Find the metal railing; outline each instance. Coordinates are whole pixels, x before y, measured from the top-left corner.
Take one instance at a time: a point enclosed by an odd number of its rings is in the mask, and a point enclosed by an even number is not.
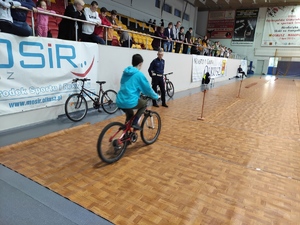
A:
[[[74,18],[58,14],[45,11],[41,10],[35,10],[35,12],[25,7],[20,6],[18,7],[14,7],[16,8],[28,11],[31,13],[31,19],[33,34],[35,37],[35,32],[34,13],[38,13],[61,18],[75,21],[75,28],[74,26],[75,32],[75,41],[78,41],[78,35],[77,37],[78,31],[77,33],[78,26],[77,22],[79,22],[93,25],[97,26],[98,24],[88,21]],[[115,28],[117,27],[103,25],[99,25],[100,26],[107,29],[112,29],[121,31],[125,31],[132,34],[136,34],[141,35],[146,37],[146,50],[148,50],[148,44],[149,37],[153,39],[159,39],[160,41],[160,46],[162,46],[162,42],[166,41],[166,39],[152,35],[138,32],[130,30],[122,29],[121,27]],[[195,46],[193,47],[198,47],[198,45],[191,44],[176,40],[175,40],[170,41],[174,43],[178,43],[189,46],[190,47]],[[230,58],[239,58],[237,57],[246,58],[237,54],[231,53],[232,56],[235,56],[233,57],[227,57]],[[105,32],[106,37],[105,38],[105,42],[107,46],[107,38],[108,32]],[[130,49],[130,39],[133,41],[132,37],[128,39],[128,46]],[[206,47],[201,46],[202,49],[206,49],[204,48]],[[207,49],[212,49],[210,48],[206,48]]]

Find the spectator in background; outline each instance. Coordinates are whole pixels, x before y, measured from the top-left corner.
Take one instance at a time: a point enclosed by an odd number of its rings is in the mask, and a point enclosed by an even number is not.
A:
[[[201,42],[201,39],[199,38],[195,38],[195,39],[191,48],[191,54],[193,54],[200,55],[200,51],[199,46],[200,48],[200,44],[199,39]]]
[[[152,23],[152,26],[155,31],[156,29],[156,20],[154,19]]]
[[[94,34],[95,25],[86,23],[83,23],[82,28],[82,41],[98,43],[99,44],[105,44],[105,41],[97,35]],[[97,11],[98,7],[98,3],[95,1],[93,1],[89,7],[84,8],[84,14],[87,21],[91,22],[96,24],[96,26],[100,26],[101,24],[101,19],[100,19]]]
[[[185,44],[183,46],[183,52],[181,53],[188,54],[188,48],[189,48],[188,44],[190,45],[192,44],[192,40],[191,37],[193,29],[190,27],[188,31],[186,32],[185,37],[185,42],[184,40]]]
[[[168,25],[168,27],[164,29],[164,33],[163,33],[165,37],[166,41],[165,39],[163,46],[165,52],[172,52],[172,45],[173,47],[172,43],[173,37],[174,39],[173,31],[172,26],[173,28],[173,24],[171,21]]]
[[[160,50],[161,47],[162,49],[163,44],[163,40],[161,40],[161,38],[164,39],[166,38],[163,33],[164,33],[164,27],[158,27],[154,34],[154,36],[158,37],[160,38],[153,38],[152,42],[152,46],[153,50],[157,50],[156,51]]]
[[[175,26],[173,26],[173,39],[174,41],[178,41],[179,37],[178,39],[178,35],[180,30],[181,22],[179,21],[178,20]],[[171,50],[172,48],[172,51],[174,47],[174,43],[176,42],[172,42]],[[175,51],[176,53],[176,48]]]
[[[149,26],[152,25],[152,19],[149,20],[147,25]]]
[[[164,20],[162,18],[161,21],[160,26],[164,27]]]
[[[13,6],[21,6],[21,3],[19,2],[13,1],[11,5],[9,2],[0,1],[0,32],[3,32],[17,35],[22,36],[29,36],[30,34],[27,29],[28,28],[21,28],[13,24],[13,19],[11,15],[11,9],[9,9]]]
[[[37,17],[36,27],[36,31],[38,36],[43,37],[47,37],[48,35],[48,26],[49,16],[45,14],[39,13],[38,12],[36,19]],[[37,3],[37,8],[38,10],[52,13],[56,13],[55,11],[51,10],[47,10],[47,5],[45,1],[46,0],[39,0]]]
[[[120,42],[122,47],[130,47],[131,49],[133,42],[132,44],[132,39],[128,32],[123,30],[122,32],[121,30],[119,31],[118,32],[120,36]]]
[[[12,8],[11,11],[11,15],[13,19],[13,23],[18,27],[23,30],[27,30],[28,33],[24,36],[28,36],[33,35],[33,31],[31,27],[26,23],[27,15],[28,11],[21,9],[16,8]],[[35,3],[31,0],[17,0],[17,2],[20,2],[22,7],[25,7],[36,12]]]
[[[208,39],[206,35],[202,41],[203,51],[203,55],[207,56],[211,56],[210,55],[211,48],[209,39]]]
[[[113,28],[105,28],[104,31],[103,37],[105,40],[106,36],[105,32],[107,32],[107,44],[110,45],[112,44],[114,29],[114,28],[118,28],[116,18],[117,20],[117,12],[116,10],[112,10],[111,12],[111,16],[106,18],[109,19],[107,20],[111,23],[111,27]]]
[[[76,40],[75,24],[77,23],[78,27],[77,32],[77,37],[79,41],[81,39],[82,29],[82,23],[80,22],[75,22],[75,21],[63,18],[60,23],[59,26],[58,38],[68,40]],[[73,4],[67,6],[64,13],[64,16],[66,16],[78,19],[85,20],[85,16],[83,12],[84,2],[83,0],[74,0]]]
[[[184,27],[180,27],[180,29],[178,35],[178,39],[175,46],[175,53],[179,53],[183,42],[184,42],[185,36],[184,31]]]
[[[241,73],[242,75],[242,79],[244,75],[245,76],[247,77],[247,76],[241,67],[241,65],[239,65],[238,69],[238,73]],[[238,76],[237,75],[237,77],[238,77]]]
[[[100,12],[99,16],[101,20],[101,25],[107,26],[111,26],[111,24],[109,20],[108,20],[106,16],[107,10],[105,7],[103,7],[100,10]],[[105,38],[106,33],[102,31],[104,31],[104,27],[102,26],[96,26],[94,30],[94,34],[98,36],[100,35],[101,37],[101,34],[104,40]]]

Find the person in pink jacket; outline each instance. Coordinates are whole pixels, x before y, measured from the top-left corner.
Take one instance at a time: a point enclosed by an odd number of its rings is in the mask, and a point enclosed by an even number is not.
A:
[[[45,14],[39,13],[37,15],[37,20],[36,24],[37,26],[36,31],[38,36],[45,37],[49,36],[48,35],[48,24],[49,16]],[[55,11],[51,10],[47,10],[47,5],[45,1],[43,0],[39,0],[37,3],[37,8],[38,10],[52,13],[56,13]]]

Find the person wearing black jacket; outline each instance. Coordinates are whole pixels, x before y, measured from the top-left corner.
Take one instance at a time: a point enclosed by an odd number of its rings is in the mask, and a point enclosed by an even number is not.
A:
[[[186,44],[192,44],[191,34],[192,34],[193,29],[190,27],[188,31],[186,32],[185,37],[185,41],[183,42],[187,43],[183,45],[183,49],[182,53],[187,54],[188,54],[188,45]]]
[[[165,63],[163,56],[164,53],[162,48],[160,48],[157,54],[158,57],[154,59],[151,63],[149,67],[148,72],[152,79],[152,86],[153,90],[157,93],[157,86],[159,86],[161,93],[162,106],[164,107],[168,107],[167,103],[166,105],[165,93],[164,76],[163,78]],[[153,100],[153,106],[155,107],[159,107],[156,101],[157,100]]]
[[[184,31],[184,27],[180,27],[180,30],[178,34],[178,39],[175,46],[175,53],[179,53],[183,42],[184,42],[185,36]]]
[[[76,42],[75,24],[77,23],[78,27],[77,32],[77,40],[80,40],[82,31],[82,24],[83,23],[72,20],[63,18],[60,23],[59,26],[58,38],[60,39],[71,40],[75,40]],[[84,14],[83,11],[84,4],[85,4],[83,0],[74,0],[74,4],[71,4],[67,6],[65,11],[64,16],[72,17],[72,18],[84,20],[86,19]]]
[[[174,39],[173,28],[173,24],[171,21],[168,25],[168,27],[166,27],[164,31],[164,35],[166,38],[166,40],[165,40],[163,45],[165,53],[166,52],[172,52],[172,40]]]

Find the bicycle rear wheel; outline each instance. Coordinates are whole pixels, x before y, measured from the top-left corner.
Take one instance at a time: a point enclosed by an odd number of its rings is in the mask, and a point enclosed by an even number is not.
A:
[[[167,95],[171,98],[173,97],[175,91],[174,90],[174,86],[172,82],[171,81],[167,81],[169,82],[166,82]]]
[[[120,159],[123,155],[126,149],[127,145],[126,137],[122,137],[124,124],[123,124],[119,122],[112,122],[105,127],[100,134],[98,139],[97,148],[98,155],[101,159],[103,161],[107,163],[112,163]]]
[[[69,96],[65,103],[65,113],[69,119],[75,122],[82,120],[86,115],[88,110],[87,103],[86,99],[80,94],[76,93],[78,94],[73,94]]]
[[[161,119],[158,113],[156,112],[151,111],[148,113],[147,111],[146,114],[145,113],[144,118],[141,125],[142,128],[141,133],[141,138],[145,144],[149,145],[150,144],[154,143],[157,139],[160,133],[161,129]]]
[[[101,98],[101,102],[103,109],[106,113],[111,114],[115,113],[118,109],[116,102],[117,94],[114,90],[108,90],[104,92]]]

